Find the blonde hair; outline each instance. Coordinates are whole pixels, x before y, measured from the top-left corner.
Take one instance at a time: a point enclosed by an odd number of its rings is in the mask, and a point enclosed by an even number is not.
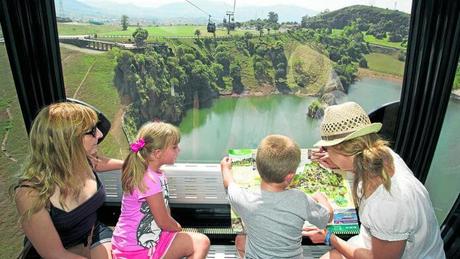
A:
[[[136,152],[130,151],[122,167],[122,176],[121,180],[122,184],[122,188],[124,192],[133,193],[134,188],[138,188],[142,192],[146,191],[143,182],[144,174],[148,166],[148,158],[154,150],[163,150],[172,145],[177,145],[180,141],[180,133],[177,127],[173,126],[172,124],[161,122],[150,122],[143,125],[140,129],[135,140],[143,139],[145,144],[140,150]]]
[[[300,162],[300,147],[291,139],[282,135],[269,135],[262,140],[258,148],[256,158],[256,165],[262,179],[267,182],[276,183],[280,183],[284,181],[285,176],[292,172],[295,172]]]
[[[356,204],[359,204],[362,195],[368,196],[367,189],[368,185],[371,184],[371,180],[377,177],[381,179],[384,187],[389,192],[391,188],[391,179],[390,174],[394,173],[394,165],[393,158],[388,147],[388,142],[380,138],[378,134],[374,133],[355,138],[332,147],[344,155],[348,156],[352,156],[354,155],[353,168],[355,175],[353,186],[353,197]],[[362,182],[362,191],[358,192],[358,186],[359,182]]]
[[[62,102],[48,105],[40,111],[34,120],[29,136],[30,141],[28,157],[25,162],[23,171],[19,174],[19,184],[26,183],[32,187],[37,193],[36,199],[31,208],[25,211],[25,213],[20,217],[20,221],[26,219],[44,207],[48,206],[50,198],[58,188],[60,192],[59,202],[62,207],[66,208],[64,201],[69,197],[78,198],[84,183],[84,179],[92,172],[92,168],[88,159],[87,154],[82,141],[85,133],[91,130],[96,124],[98,119],[95,111],[90,108],[80,104]],[[82,174],[79,172],[86,172],[87,174]]]

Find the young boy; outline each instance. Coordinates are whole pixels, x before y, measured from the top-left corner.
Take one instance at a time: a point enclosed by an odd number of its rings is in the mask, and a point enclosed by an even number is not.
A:
[[[325,227],[332,218],[333,209],[324,195],[318,193],[310,197],[301,191],[287,188],[294,176],[300,161],[300,150],[297,144],[288,137],[280,135],[269,135],[263,139],[258,148],[256,158],[256,165],[261,178],[260,190],[252,191],[238,187],[233,179],[232,172],[231,159],[227,157],[222,159],[221,164],[224,186],[227,190],[230,203],[232,207],[241,218],[244,224],[247,236],[239,235],[235,241],[240,256],[248,258],[303,258],[303,250],[301,246],[302,234],[302,229],[305,220],[321,229]]]

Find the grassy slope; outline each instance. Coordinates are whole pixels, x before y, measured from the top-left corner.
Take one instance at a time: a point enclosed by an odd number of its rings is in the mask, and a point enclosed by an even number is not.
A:
[[[100,37],[115,35],[128,36],[132,36],[133,32],[138,28],[135,26],[130,26],[126,31],[122,31],[120,26],[106,25],[76,24],[58,23],[58,29],[59,35],[92,35],[96,34]],[[213,33],[208,33],[205,25],[179,25],[177,26],[154,26],[142,27],[147,30],[150,38],[161,37],[194,37],[196,29],[199,29],[201,33],[201,37],[213,37]],[[246,30],[238,29],[229,33],[233,35],[242,35],[248,31],[256,35],[258,32],[254,30]],[[223,28],[217,28],[216,32],[216,36],[227,36],[227,30]]]
[[[104,113],[113,124],[118,116],[116,116],[121,106],[117,91],[113,85],[113,81],[115,61],[110,58],[107,53],[97,55],[85,54],[77,51],[73,51],[62,48],[62,55],[64,75],[67,96],[82,100],[94,106]],[[115,157],[122,158],[127,154],[123,151],[127,148],[127,142],[122,133],[121,128],[112,128],[109,134],[101,145],[101,149],[104,154]],[[80,87],[76,96],[74,95],[79,85]],[[89,70],[86,80],[82,81]],[[67,54],[71,57],[66,59]]]
[[[331,61],[325,56],[306,45],[302,45],[297,43],[286,44],[286,55],[288,58],[288,68],[287,81],[292,90],[301,94],[316,94],[327,82],[330,71],[332,67]],[[305,71],[309,71],[312,76],[316,78],[315,82],[311,84],[304,88],[297,86],[294,80],[294,65],[297,61],[301,61],[304,63],[303,67]]]
[[[365,35],[364,37],[365,41],[370,43],[373,44],[389,47],[396,48],[402,50],[406,50],[406,47],[401,46],[401,42],[390,42],[386,39],[388,38],[381,39],[377,39],[372,35]]]
[[[400,61],[395,57],[389,55],[378,53],[371,53],[366,55],[365,54],[366,61],[367,59],[369,69],[372,70],[383,73],[395,75],[403,77],[404,68],[404,64],[406,63]]]
[[[0,100],[0,136],[2,141],[7,128],[10,128],[8,137],[8,141],[6,146],[8,151],[18,162],[24,159],[25,149],[27,142],[27,134],[24,127],[24,123],[16,94],[16,92],[4,44],[0,44],[0,94],[2,97]],[[7,193],[10,185],[13,184],[13,175],[20,170],[20,163],[12,161],[5,156],[1,151],[0,158],[0,230],[4,238],[0,241],[1,258],[15,258],[22,245],[21,241],[22,233],[19,229],[16,223],[17,217],[14,205],[8,197]],[[12,120],[9,120],[6,113],[8,106],[12,115]]]
[[[72,96],[91,64],[96,61],[84,84],[82,84],[81,92],[76,97],[93,105],[105,113],[108,118],[113,121],[117,112],[121,106],[117,93],[112,84],[114,62],[105,54],[95,56],[61,48],[61,57],[63,61],[64,79],[66,83],[66,92],[68,96]],[[8,152],[20,162],[25,158],[28,140],[11,73],[4,45],[0,43],[0,81],[0,93],[2,97],[0,101],[0,136],[2,141],[7,127],[11,128],[8,138],[7,147]],[[1,258],[15,258],[22,245],[22,234],[16,224],[17,216],[13,203],[6,197],[9,186],[13,183],[13,175],[20,171],[21,163],[9,160],[2,152],[0,156],[0,229],[4,237],[0,243]],[[120,130],[112,129],[108,136],[101,146],[103,153],[117,157],[124,157],[123,151],[127,145],[126,141]],[[8,119],[6,112],[7,107],[11,109],[12,120]]]

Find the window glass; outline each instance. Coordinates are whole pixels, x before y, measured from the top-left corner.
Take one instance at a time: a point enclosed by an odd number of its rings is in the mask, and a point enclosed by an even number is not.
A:
[[[1,145],[0,164],[0,216],[1,220],[0,229],[3,237],[10,237],[8,238],[2,238],[2,242],[0,242],[0,251],[5,258],[15,258],[22,245],[20,237],[22,233],[17,226],[17,217],[16,210],[8,195],[8,191],[10,186],[13,182],[14,175],[22,168],[20,162],[26,157],[28,139],[24,124],[23,118],[18,100],[5,45],[0,26],[0,122],[0,141]]]
[[[303,147],[310,147],[319,137],[319,115],[327,104],[355,100],[371,111],[390,101],[399,100],[400,95],[409,27],[411,1],[319,1],[247,1],[241,2],[218,0],[210,2],[190,1],[102,1],[91,0],[72,5],[66,1],[56,1],[57,17],[67,95],[88,102],[105,112],[113,123],[112,131],[103,144],[103,150],[111,155],[122,156],[127,153],[127,143],[133,140],[137,128],[147,121],[160,120],[174,123],[182,131],[180,162],[218,162],[230,148],[254,148],[265,135],[272,133],[284,134],[293,138]]]
[[[444,122],[429,173],[425,184],[430,193],[431,198],[435,209],[439,224],[442,224],[459,193],[460,179],[460,162],[457,155],[460,154],[460,147],[458,133],[460,130],[460,68],[457,64],[457,70],[453,85],[453,89],[444,120]]]

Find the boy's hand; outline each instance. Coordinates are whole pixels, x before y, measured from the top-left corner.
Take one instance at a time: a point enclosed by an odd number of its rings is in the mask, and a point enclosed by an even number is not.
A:
[[[304,227],[302,233],[303,236],[305,236],[309,237],[314,244],[323,243],[324,243],[325,236],[326,234],[326,230],[317,228],[318,227]]]
[[[223,178],[223,183],[225,188],[228,188],[229,184],[233,182],[233,178],[231,170],[232,168],[232,162],[231,158],[227,157],[224,157],[221,161],[221,171]]]
[[[225,170],[231,170],[232,168],[232,159],[228,157],[224,157],[221,161],[221,171],[223,172]]]

